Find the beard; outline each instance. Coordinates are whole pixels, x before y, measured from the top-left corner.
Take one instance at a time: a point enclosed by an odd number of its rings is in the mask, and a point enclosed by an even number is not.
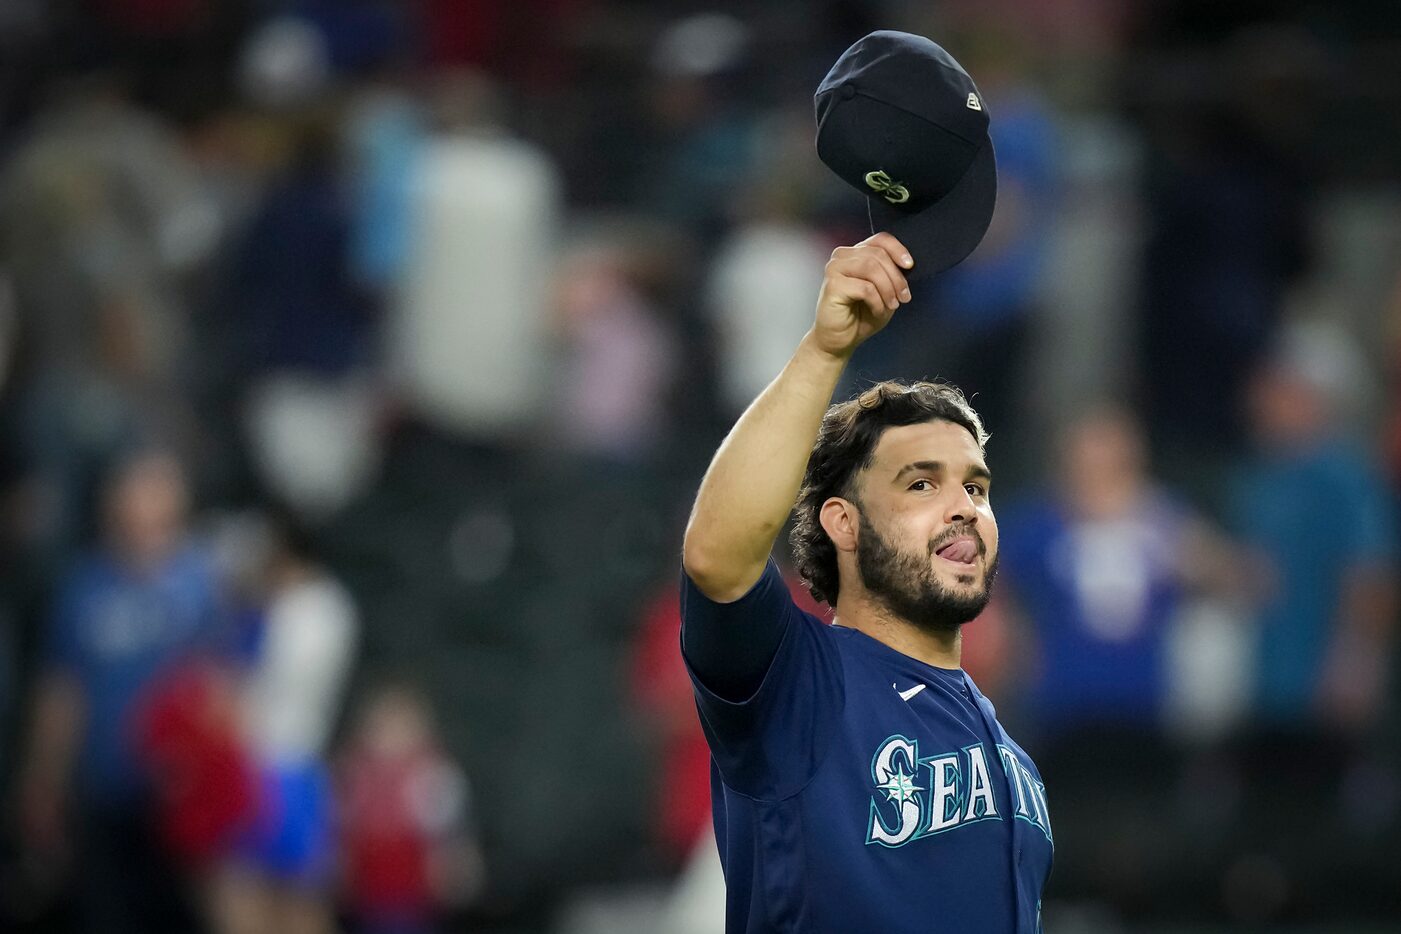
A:
[[[961,533],[971,535],[977,543],[980,556],[986,553],[980,536],[970,528],[964,527],[930,543],[925,552],[917,554],[905,551],[887,541],[861,512],[857,552],[858,569],[867,591],[895,615],[921,629],[944,633],[954,631],[977,616],[989,602],[993,582],[996,576],[999,556],[995,555],[986,568],[982,588],[971,592],[957,592],[945,587],[936,575],[931,563],[934,550]]]

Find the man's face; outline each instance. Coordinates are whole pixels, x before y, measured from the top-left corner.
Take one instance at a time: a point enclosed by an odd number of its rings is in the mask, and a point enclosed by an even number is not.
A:
[[[858,570],[867,590],[899,617],[925,629],[950,630],[972,620],[987,604],[998,561],[998,531],[989,498],[990,477],[978,445],[966,428],[940,420],[922,424],[888,429],[878,443],[872,464],[858,480],[861,499],[860,531],[856,551]]]
[[[153,452],[145,454],[122,466],[107,491],[107,518],[112,545],[126,558],[138,564],[159,560],[177,544],[183,534],[188,503],[184,474],[178,462],[166,453]]]

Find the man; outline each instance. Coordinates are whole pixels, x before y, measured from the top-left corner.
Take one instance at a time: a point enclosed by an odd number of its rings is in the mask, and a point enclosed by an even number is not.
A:
[[[1002,513],[1010,531],[1003,543],[1004,596],[1009,588],[1035,636],[1036,670],[1023,682],[1030,715],[1048,743],[1053,739],[1076,761],[1082,760],[1077,731],[1115,728],[1138,751],[1159,728],[1172,698],[1169,650],[1171,636],[1194,591],[1224,591],[1234,583],[1233,555],[1217,534],[1193,514],[1182,497],[1152,476],[1144,431],[1132,413],[1112,405],[1088,406],[1059,434],[1057,462],[1045,473],[1049,483]]]
[[[76,912],[83,929],[107,932],[189,930],[194,926],[176,868],[151,830],[153,789],[136,741],[137,727],[152,690],[173,668],[218,646],[222,616],[219,586],[207,557],[188,532],[188,488],[183,468],[173,456],[158,448],[140,448],[117,462],[104,487],[105,546],[82,558],[58,585],[34,705],[32,733],[18,788],[23,831],[28,849],[36,858],[59,860],[66,854],[68,832],[76,834]]]
[[[941,930],[987,934],[1039,931],[1040,898],[1053,855],[1045,792],[1035,765],[998,725],[993,707],[960,668],[960,628],[984,608],[997,569],[998,545],[981,421],[957,389],[945,385],[886,382],[828,410],[837,381],[856,347],[884,327],[911,296],[906,276],[916,264],[908,249],[888,232],[838,250],[827,264],[813,325],[778,378],[750,406],[722,444],[702,483],[683,544],[682,645],[712,757],[713,814],[727,885],[727,932],[847,932]],[[834,626],[796,608],[769,554],[797,499],[793,541],[799,568],[816,596],[836,609]]]
[[[1230,482],[1229,515],[1242,542],[1260,568],[1264,582],[1255,607],[1255,719],[1286,730],[1319,725],[1364,736],[1375,727],[1385,708],[1397,604],[1395,507],[1370,452],[1344,435],[1343,418],[1365,372],[1345,337],[1321,326],[1295,325],[1285,331],[1249,381],[1246,404],[1255,448]]]

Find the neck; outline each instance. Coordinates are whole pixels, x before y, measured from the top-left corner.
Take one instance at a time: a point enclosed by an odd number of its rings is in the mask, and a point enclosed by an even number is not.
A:
[[[938,668],[957,669],[961,667],[962,627],[951,630],[928,630],[896,615],[865,591],[854,589],[850,594],[844,587],[838,599],[834,622],[858,630],[902,654]]]
[[[137,575],[146,575],[161,568],[164,564],[176,551],[175,542],[120,542],[110,546],[109,553],[118,564]]]
[[[1130,513],[1143,496],[1143,484],[1136,478],[1092,483],[1076,490],[1072,498],[1072,508],[1077,517],[1090,520],[1115,518]]]
[[[269,574],[274,590],[287,589],[310,580],[314,575],[310,566],[301,563],[295,560],[287,560],[276,565]]]

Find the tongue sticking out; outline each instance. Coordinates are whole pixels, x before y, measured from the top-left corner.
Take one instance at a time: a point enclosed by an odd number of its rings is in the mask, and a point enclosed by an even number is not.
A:
[[[936,551],[939,556],[952,561],[970,564],[974,561],[977,555],[977,547],[975,543],[967,539],[960,539]]]

